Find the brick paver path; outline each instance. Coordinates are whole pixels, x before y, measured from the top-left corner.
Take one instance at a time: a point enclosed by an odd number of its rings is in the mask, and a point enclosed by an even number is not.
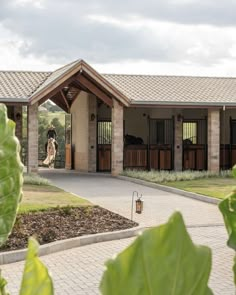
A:
[[[154,189],[109,177],[97,176],[91,176],[63,173],[51,173],[46,175],[61,187],[85,197],[94,203],[98,204],[128,217],[130,216],[131,195],[133,190],[136,190],[143,194],[145,210],[143,214],[134,218],[143,225],[150,226],[165,221],[175,208],[179,209],[183,214],[194,242],[210,246],[213,250],[213,268],[211,276],[210,284],[215,294],[224,295],[234,294],[233,280],[231,271],[233,256],[232,251],[227,248],[225,244],[227,237],[221,216],[216,206],[186,198]],[[122,240],[100,243],[65,251],[42,257],[42,259],[47,265],[52,273],[57,294],[99,294],[98,287],[99,283],[104,267],[104,262],[115,254],[119,252],[134,239],[126,239]],[[9,288],[12,294],[18,294],[23,264],[23,262],[2,266],[4,276],[9,280]]]

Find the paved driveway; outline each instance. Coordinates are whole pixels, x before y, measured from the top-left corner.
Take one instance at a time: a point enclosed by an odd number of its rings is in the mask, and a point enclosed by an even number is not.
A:
[[[55,173],[51,171],[48,173],[43,171],[42,174],[52,180],[58,186],[88,199],[93,203],[98,204],[130,218],[131,198],[132,192],[135,190],[143,194],[144,204],[144,213],[141,215],[135,215],[135,219],[142,225],[149,226],[154,225],[167,220],[169,216],[175,209],[179,209],[183,214],[189,230],[194,242],[209,245],[213,250],[213,267],[210,284],[215,294],[224,295],[234,294],[233,280],[231,269],[233,257],[233,253],[225,245],[227,237],[221,216],[216,206],[154,189],[105,176],[97,176],[72,173]],[[125,239],[125,240],[106,242],[65,251],[42,257],[43,261],[48,265],[53,275],[57,294],[98,294],[98,286],[103,269],[104,262],[129,244],[134,239]],[[16,294],[19,287],[21,270],[23,267],[23,262],[2,266],[3,274],[10,279],[9,287],[12,295]]]
[[[51,180],[58,186],[64,189],[87,199],[94,203],[102,206],[129,218],[131,217],[131,199],[133,191],[137,191],[143,195],[144,205],[144,212],[140,215],[135,214],[134,219],[142,225],[145,226],[153,226],[165,222],[174,210],[180,210],[183,214],[185,221],[187,225],[210,225],[223,224],[222,216],[216,206],[177,195],[125,181],[108,176],[100,175],[92,175],[73,173],[53,173],[53,170],[49,173],[44,171],[41,174]]]

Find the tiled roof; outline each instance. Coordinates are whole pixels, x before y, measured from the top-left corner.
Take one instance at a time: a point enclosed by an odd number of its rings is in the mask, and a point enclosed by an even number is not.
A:
[[[106,74],[102,75],[119,90],[131,100],[131,103],[156,104],[154,103],[167,104],[186,104],[190,103],[201,104],[212,104],[216,103],[223,104],[236,104],[236,78],[201,77],[169,76],[134,75],[116,75]]]
[[[79,64],[80,60],[77,60],[60,68],[51,73],[51,75],[35,90],[32,94],[36,95],[38,93],[45,89],[45,88],[51,84],[55,83],[57,80],[59,78],[76,65]]]
[[[49,72],[26,72],[20,71],[22,72],[14,71],[0,71],[0,101],[13,101],[13,102],[17,101],[21,102],[28,101],[28,97],[41,85],[50,74]]]
[[[217,104],[236,105],[236,78],[193,77],[175,76],[131,75],[102,74],[102,76],[129,99],[132,104],[200,104]],[[32,72],[0,71],[0,101],[27,102],[32,95],[36,95],[55,82],[61,77],[79,64],[80,59],[53,72]]]

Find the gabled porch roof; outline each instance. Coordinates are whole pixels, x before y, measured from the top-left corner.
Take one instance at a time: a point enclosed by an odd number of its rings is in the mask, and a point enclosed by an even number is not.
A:
[[[70,101],[73,102],[78,93],[82,90],[92,93],[98,97],[111,107],[112,105],[112,98],[116,99],[124,105],[127,106],[129,105],[129,99],[106,79],[101,75],[97,72],[83,60],[78,60],[59,69],[51,73],[39,87],[33,92],[29,98],[29,103],[33,104],[36,102],[41,102],[45,100],[51,98],[56,104],[59,100],[62,104],[65,103],[67,107],[69,107]],[[55,95],[60,92],[62,99]]]

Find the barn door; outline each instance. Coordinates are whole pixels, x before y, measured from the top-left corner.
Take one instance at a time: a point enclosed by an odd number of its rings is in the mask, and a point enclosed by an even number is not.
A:
[[[71,118],[71,114],[66,114],[65,117],[65,168],[70,170],[71,168],[72,170],[72,142],[71,144],[72,138],[72,127],[71,129],[72,123]]]
[[[111,121],[109,120],[99,120],[97,123],[97,171],[102,172],[108,171],[107,172],[111,171],[111,150],[112,132],[112,128]]]
[[[207,123],[206,119],[197,119],[195,120],[184,120],[183,125],[183,170],[207,170]]]

